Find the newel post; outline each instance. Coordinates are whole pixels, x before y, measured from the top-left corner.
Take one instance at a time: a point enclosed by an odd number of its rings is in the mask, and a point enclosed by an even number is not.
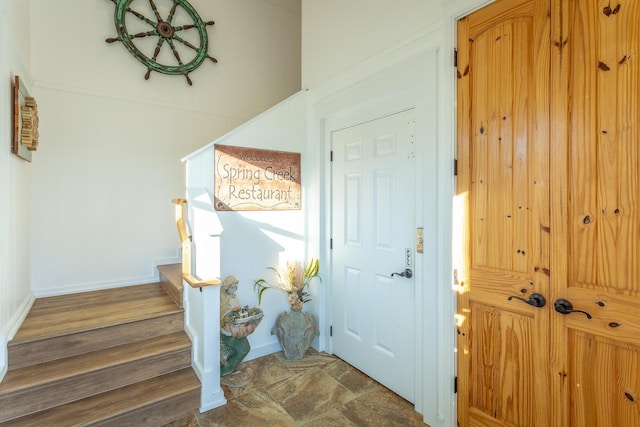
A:
[[[192,338],[192,364],[202,384],[200,411],[203,412],[225,404],[226,400],[220,385],[220,242],[223,229],[215,211],[211,194],[205,189],[187,189],[188,222],[191,227],[191,277],[185,276],[184,297],[186,310],[185,317],[187,331]]]

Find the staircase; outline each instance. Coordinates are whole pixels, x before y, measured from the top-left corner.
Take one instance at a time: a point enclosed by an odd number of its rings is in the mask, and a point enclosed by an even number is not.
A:
[[[191,367],[191,342],[184,332],[183,311],[167,293],[179,299],[179,292],[171,286],[182,286],[180,264],[161,268],[161,282],[143,285],[37,299],[20,329],[8,346],[8,371],[0,386],[0,426],[112,425],[125,426],[160,426],[197,411],[200,401],[200,382]]]

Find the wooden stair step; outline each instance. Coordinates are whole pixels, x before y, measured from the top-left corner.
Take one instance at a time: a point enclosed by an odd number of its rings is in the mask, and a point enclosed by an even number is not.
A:
[[[9,371],[0,385],[0,422],[67,403],[109,390],[121,387],[174,371],[189,367],[191,363],[191,342],[184,332],[179,332],[110,348]]]
[[[179,307],[183,307],[183,291],[184,287],[183,283],[182,264],[167,264],[165,265],[159,265],[158,268],[160,275],[160,282],[162,286],[167,293]]]
[[[8,369],[11,370],[86,353],[104,349],[153,337],[184,331],[184,315],[182,310],[157,317],[70,334],[35,341],[19,342],[11,342],[8,346]]]
[[[10,345],[15,345],[28,342],[92,330],[116,325],[120,325],[182,311],[167,294],[159,283],[133,286],[37,299]]]
[[[188,368],[140,382],[34,414],[12,420],[6,423],[0,423],[3,427],[18,426],[22,427],[59,426],[97,426],[101,425],[134,426],[156,426],[165,424],[182,417],[196,410],[199,406],[201,384],[192,369]]]

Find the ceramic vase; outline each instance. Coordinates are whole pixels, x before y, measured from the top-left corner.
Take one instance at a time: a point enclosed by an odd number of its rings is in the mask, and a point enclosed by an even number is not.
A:
[[[301,311],[296,311],[293,310],[281,313],[278,317],[271,333],[277,335],[280,344],[283,349],[285,358],[291,360],[297,360],[302,359],[310,346],[314,337],[319,334],[318,328],[312,314]]]

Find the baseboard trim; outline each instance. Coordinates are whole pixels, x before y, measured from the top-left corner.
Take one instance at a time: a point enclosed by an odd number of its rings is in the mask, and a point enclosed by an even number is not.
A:
[[[2,331],[0,331],[0,382],[4,377],[8,369],[8,347],[7,349],[8,342],[12,340],[27,316],[35,300],[33,293],[29,293],[22,303],[19,308]]]
[[[180,263],[181,259],[177,256],[172,258],[166,258],[156,259],[152,261],[151,275],[134,277],[108,281],[92,282],[55,288],[34,290],[35,298],[39,298],[94,291],[130,286],[158,282],[159,280],[159,272],[157,268],[158,265]]]
[[[138,277],[120,280],[80,284],[56,288],[35,291],[36,298],[40,298],[63,295],[94,291],[137,285],[156,282],[159,281],[159,274],[154,275]]]
[[[0,335],[0,382],[2,381],[7,372],[8,368],[8,352],[7,345],[8,343],[6,337]]]
[[[243,361],[249,361],[257,358],[276,353],[282,351],[282,348],[278,342],[274,342],[270,343],[254,348],[252,348],[248,354]]]
[[[228,402],[224,396],[224,392],[220,389],[220,391],[212,394],[208,396],[203,396],[201,400],[201,405],[198,411],[201,413],[217,408],[226,404]]]
[[[4,329],[0,333],[1,336],[5,338],[7,342],[11,340],[15,335],[24,321],[28,314],[36,298],[33,293],[29,293],[24,300],[16,312],[12,317]]]

